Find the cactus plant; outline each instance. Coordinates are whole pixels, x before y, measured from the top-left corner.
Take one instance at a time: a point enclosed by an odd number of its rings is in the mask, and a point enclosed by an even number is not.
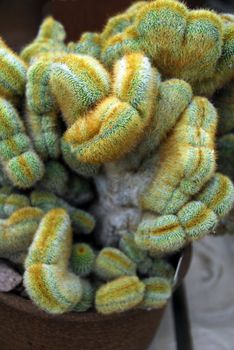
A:
[[[0,39],[0,256],[17,264],[24,275],[24,286],[29,297],[42,309],[49,313],[58,314],[70,311],[83,312],[93,308],[104,315],[139,308],[147,309],[164,307],[173,290],[175,277],[174,270],[167,257],[207,234],[215,232],[219,222],[228,223],[226,216],[233,206],[234,187],[227,175],[233,178],[233,106],[234,22],[232,17],[206,10],[190,10],[182,2],[175,0],[157,0],[152,2],[141,1],[109,20],[100,33],[84,33],[78,41],[65,44],[65,31],[62,25],[51,17],[45,19],[35,40],[23,49],[19,57]]]
[[[95,304],[98,312],[105,314],[109,314],[126,311],[131,309],[135,307],[140,304],[144,297],[144,293],[145,287],[143,283],[135,276],[125,276],[114,280],[104,285],[97,290],[95,300]]]
[[[68,260],[71,252],[72,242],[72,234],[70,220],[68,214],[62,209],[53,209],[45,215],[41,221],[28,254],[25,264],[26,270],[24,276],[24,282],[28,293],[33,301],[43,309],[52,313],[59,313],[73,309],[77,303],[81,300],[82,294],[82,285],[79,277],[68,271]]]
[[[78,243],[73,245],[72,249],[71,258],[71,267],[74,273],[78,275],[79,276],[84,277],[88,275],[92,272],[94,266],[95,258],[95,254],[91,246],[87,244],[83,243]]]
[[[101,278],[105,280],[111,280],[123,276],[130,276],[136,274],[136,266],[134,262],[129,259],[126,255],[119,250],[115,248],[104,248],[99,254],[96,259],[95,266],[95,270],[97,275]]]
[[[141,303],[140,306],[145,309],[150,309],[164,307],[170,297],[172,292],[171,289],[171,285],[169,281],[167,279],[158,277],[152,277],[150,278],[144,279],[143,282],[145,285],[145,289],[144,298]]]

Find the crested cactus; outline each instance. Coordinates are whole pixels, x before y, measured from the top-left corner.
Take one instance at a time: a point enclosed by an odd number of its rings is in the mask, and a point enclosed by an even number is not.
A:
[[[87,33],[82,34],[81,38],[80,39],[77,43],[71,42],[68,44],[68,48],[69,52],[78,54],[82,54],[91,56],[98,59],[100,58],[101,50],[101,39],[99,34],[97,33],[85,32]]]
[[[31,243],[38,226],[43,215],[43,212],[38,208],[29,207],[25,207],[17,210],[13,213],[5,220],[1,220],[0,225],[0,257],[6,257],[10,254],[21,252],[27,249]]]
[[[115,279],[122,276],[130,276],[136,274],[136,266],[134,262],[129,259],[126,255],[119,250],[115,248],[105,248],[101,250],[95,261],[95,271],[98,276],[102,279],[106,280],[110,280]]]
[[[171,295],[175,281],[175,273],[168,256],[207,234],[218,232],[220,220],[224,227],[233,227],[226,216],[232,209],[234,197],[234,187],[227,175],[234,179],[233,163],[234,139],[233,105],[234,53],[234,17],[205,10],[191,10],[178,0],[138,1],[125,11],[110,19],[100,33],[84,33],[77,42],[65,44],[65,32],[62,25],[50,17],[43,22],[34,41],[24,48],[18,57],[0,38],[0,256],[18,265],[24,276],[24,286],[33,302],[48,313],[59,314],[70,311],[84,312],[94,307],[103,315],[139,308],[148,309],[164,307]]]
[[[114,62],[126,53],[144,51],[153,61],[163,75],[167,77],[179,78],[189,82],[198,94],[212,95],[216,89],[221,87],[232,78],[233,52],[233,35],[234,26],[231,20],[225,20],[220,16],[212,11],[202,10],[190,10],[181,2],[174,0],[161,0],[143,4],[139,8],[131,23],[124,29],[113,35],[103,42],[102,59],[105,64],[112,66]]]
[[[8,47],[4,41],[0,37],[0,56],[1,72],[0,95],[3,98],[13,101],[24,94],[24,89],[26,81],[26,77],[27,65]]]
[[[11,192],[10,188],[2,188],[0,191],[0,218],[7,218],[17,210],[21,208],[28,207],[30,206],[30,202],[27,196],[21,194],[15,193],[11,193]]]
[[[64,41],[66,34],[62,25],[51,17],[49,17],[41,24],[39,32],[35,40],[24,48],[21,53],[21,57],[25,62],[30,63],[30,61],[34,59],[38,56],[45,53],[50,52],[62,51],[65,50],[65,46]]]
[[[145,285],[145,291],[143,300],[140,305],[141,308],[148,309],[160,308],[164,306],[165,306],[172,293],[172,289],[170,281],[164,278],[156,277],[152,277],[150,278],[144,279],[143,282]]]
[[[17,112],[7,100],[0,98],[0,121],[1,125],[0,136],[0,159],[5,172],[14,185],[21,188],[28,188],[34,185],[37,181],[41,179],[44,173],[44,168],[43,164],[38,156],[34,151],[30,140],[26,134],[23,124]]]
[[[103,314],[109,314],[127,311],[135,307],[141,303],[144,297],[145,285],[135,276],[124,276],[107,283],[99,288],[96,293],[95,299],[95,303],[97,311]]]
[[[43,309],[51,313],[59,314],[73,309],[82,298],[82,285],[79,277],[68,271],[68,260],[71,252],[72,242],[72,234],[70,220],[66,212],[62,209],[53,209],[45,215],[41,221],[35,236],[33,243],[30,248],[29,253],[25,262],[25,267],[26,271],[24,275],[24,281],[27,292],[33,301]]]
[[[196,196],[194,201],[189,202],[180,209],[177,215],[163,215],[158,218],[146,217],[139,226],[135,237],[136,243],[143,249],[155,252],[169,252],[176,249],[179,249],[187,243],[197,239],[201,238],[206,234],[215,229],[218,223],[218,220],[224,217],[232,208],[234,197],[234,188],[230,179],[223,175],[216,173],[201,192]]]

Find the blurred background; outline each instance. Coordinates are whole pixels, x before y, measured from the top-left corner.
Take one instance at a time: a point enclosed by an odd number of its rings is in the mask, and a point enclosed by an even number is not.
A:
[[[36,34],[39,25],[42,19],[49,14],[53,14],[55,18],[61,21],[65,26],[68,36],[68,40],[77,40],[83,31],[97,31],[101,29],[105,23],[108,17],[123,10],[133,2],[133,0],[50,0],[0,0],[0,35],[4,37],[8,44],[13,48],[17,50],[21,49],[24,45],[32,40]],[[214,9],[225,12],[234,12],[234,0],[184,0],[190,7],[205,7]]]

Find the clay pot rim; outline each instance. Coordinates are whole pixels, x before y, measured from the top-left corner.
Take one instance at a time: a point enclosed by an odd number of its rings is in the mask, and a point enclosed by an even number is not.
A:
[[[0,292],[0,302],[5,304],[16,310],[33,315],[39,318],[46,320],[54,320],[64,322],[64,321],[69,322],[83,323],[96,322],[106,321],[120,318],[124,318],[127,316],[134,316],[136,314],[147,312],[147,310],[137,309],[131,310],[126,312],[111,314],[113,315],[104,315],[97,313],[94,309],[83,313],[71,312],[57,315],[49,314],[40,309],[30,300],[13,293],[6,293]],[[189,269],[191,261],[192,255],[192,246],[188,245],[185,249],[181,251],[181,256],[179,260],[176,273],[177,275],[177,280],[174,290],[181,284]],[[155,311],[156,309],[152,310]]]
[[[118,313],[110,315],[103,315],[91,310],[83,313],[71,312],[57,315],[49,314],[38,308],[32,301],[15,294],[11,293],[0,293],[0,302],[1,302],[19,311],[26,313],[35,315],[36,317],[48,320],[53,320],[64,322],[64,321],[69,322],[77,322],[82,323],[87,322],[97,322],[110,320],[118,318],[125,318],[127,314],[132,315],[141,312],[145,312],[146,310],[137,309],[128,311],[129,312]]]

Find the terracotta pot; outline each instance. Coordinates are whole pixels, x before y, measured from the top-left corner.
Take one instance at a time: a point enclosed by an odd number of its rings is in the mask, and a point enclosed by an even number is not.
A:
[[[38,309],[32,302],[14,294],[8,294],[0,293],[0,350],[95,350],[146,350],[153,338],[162,318],[165,308],[151,311],[136,310],[129,312],[108,316],[100,315],[94,312],[88,312],[83,314],[71,313],[58,316],[49,315]],[[177,273],[178,281],[177,285],[182,281],[188,270],[191,258],[191,247],[187,247],[177,259]]]

